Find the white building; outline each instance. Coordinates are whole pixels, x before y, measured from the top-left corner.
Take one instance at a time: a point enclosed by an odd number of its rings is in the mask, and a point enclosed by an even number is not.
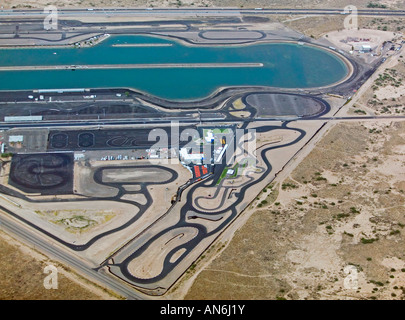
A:
[[[14,136],[9,136],[9,143],[14,143],[23,142],[24,138],[24,136],[20,135],[12,135]]]
[[[204,154],[202,153],[188,153],[188,152],[187,148],[181,148],[180,151],[180,160],[183,162],[191,163],[190,162],[198,164],[202,164],[202,162],[204,158]]]
[[[77,161],[83,160],[85,159],[85,155],[82,153],[75,153],[74,156],[74,160]]]
[[[214,136],[212,130],[207,130],[205,137],[204,137],[206,142],[209,143],[211,143],[214,138]]]

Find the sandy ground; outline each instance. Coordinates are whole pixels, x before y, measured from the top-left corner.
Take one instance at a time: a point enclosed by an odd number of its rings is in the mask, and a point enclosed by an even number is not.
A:
[[[380,100],[397,99],[403,97],[405,93],[405,85],[402,85],[398,87],[396,87],[392,85],[387,85],[386,87],[380,88],[375,92],[376,96],[376,98]]]
[[[377,49],[375,48],[381,47],[381,44],[386,41],[391,41],[395,36],[395,32],[384,31],[368,29],[353,29],[349,30],[342,30],[329,32],[322,37],[328,40],[333,43],[336,47],[346,51],[350,51],[353,46],[354,50],[360,50],[362,45],[370,45],[372,49]]]
[[[197,229],[190,227],[185,227],[172,230],[160,237],[158,242],[153,245],[151,250],[146,251],[138,257],[132,260],[129,264],[128,269],[131,274],[142,279],[152,278],[159,275],[162,271],[164,259],[168,253],[176,247],[189,241],[195,237],[198,233]],[[153,256],[153,259],[148,258],[148,256]],[[177,254],[177,258],[181,255],[180,254]]]

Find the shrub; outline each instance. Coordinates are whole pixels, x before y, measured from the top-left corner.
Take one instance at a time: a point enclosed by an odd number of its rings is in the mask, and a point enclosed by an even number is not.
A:
[[[290,183],[283,183],[282,185],[282,189],[284,190],[288,188],[291,188],[294,189],[298,187],[294,184]]]
[[[381,8],[383,9],[388,7],[384,4],[377,3],[373,2],[369,2],[367,5],[367,8]]]
[[[2,153],[1,156],[3,158],[11,157],[13,155],[10,151],[9,153]]]
[[[352,213],[360,213],[360,211],[358,211],[355,207],[351,207],[350,209]]]
[[[370,282],[379,286],[384,286],[384,284],[380,281],[370,280]]]
[[[374,242],[378,240],[378,238],[373,238],[367,239],[363,237],[362,239],[361,237],[361,242],[364,244],[369,244]]]

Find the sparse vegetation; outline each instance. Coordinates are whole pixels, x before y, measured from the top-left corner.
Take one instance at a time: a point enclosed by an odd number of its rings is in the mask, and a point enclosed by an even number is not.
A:
[[[90,290],[95,288],[94,284],[86,288],[69,278],[62,272],[65,268],[52,261],[46,260],[39,260],[20,250],[21,245],[16,243],[11,243],[0,235],[0,251],[2,254],[0,277],[0,300],[68,300],[72,299],[77,300],[98,300],[103,298]],[[58,290],[48,290],[44,288],[43,283],[45,275],[43,271],[47,264],[52,264],[56,266],[60,272],[58,272]],[[89,284],[87,280],[81,279],[82,284]],[[104,291],[100,287],[99,292]]]
[[[1,158],[7,158],[12,156],[14,154],[10,152],[8,153],[3,153],[1,154]]]
[[[289,189],[293,189],[297,188],[297,185],[296,185],[292,183],[283,183],[282,185],[282,189],[284,190]]]
[[[375,2],[370,2],[367,4],[367,8],[377,8],[384,9],[388,7],[384,4],[379,3]]]
[[[369,239],[362,237],[361,240],[362,243],[365,244],[369,244],[379,240],[378,238],[369,238]]]

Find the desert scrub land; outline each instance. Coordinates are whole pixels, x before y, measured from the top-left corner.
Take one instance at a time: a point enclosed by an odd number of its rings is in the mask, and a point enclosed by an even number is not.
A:
[[[375,29],[385,31],[400,32],[404,32],[405,29],[404,20],[403,18],[373,18],[367,17],[369,18],[363,18],[362,21],[363,22],[362,27],[368,29]]]
[[[316,39],[332,31],[344,29],[344,21],[348,16],[333,15],[335,16],[326,15],[324,16],[315,16],[295,15],[291,16],[281,15],[275,15],[270,18],[285,25],[285,26],[297,31],[309,37]],[[400,17],[393,18],[387,17],[376,18],[367,16],[358,16],[358,29],[368,29],[395,32],[403,32],[405,27],[405,19]]]
[[[238,230],[229,244],[211,263],[200,269],[195,281],[186,295],[186,299],[391,299],[405,299],[405,193],[404,155],[405,151],[405,122],[385,122],[341,123],[333,127],[284,182],[272,188],[278,188],[278,197],[261,208],[257,208],[243,227]],[[348,288],[345,284],[348,275],[345,270],[349,266],[357,271],[357,286]],[[194,269],[199,269],[198,262]]]
[[[386,115],[403,115],[405,112],[405,66],[404,59],[400,57],[396,65],[390,68],[386,68],[383,72],[379,74],[370,89],[367,90],[360,102],[360,107],[363,105],[377,115],[385,114]]]
[[[68,269],[50,260],[41,254],[23,245],[0,231],[0,250],[2,258],[0,264],[0,300],[87,300],[116,299],[120,297],[111,295],[107,292],[73,273]],[[58,289],[45,289],[44,284],[44,279],[50,273],[44,273],[44,268],[51,264],[58,268]]]

